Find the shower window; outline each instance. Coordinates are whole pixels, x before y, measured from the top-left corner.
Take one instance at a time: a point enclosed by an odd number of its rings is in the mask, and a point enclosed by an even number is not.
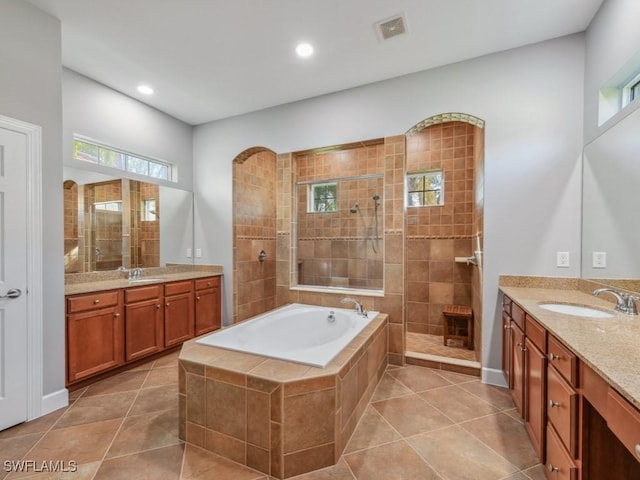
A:
[[[414,173],[407,174],[407,206],[411,207],[432,206],[440,206],[444,204],[444,193],[443,195],[444,176],[443,169]]]
[[[308,213],[331,212],[335,212],[337,207],[337,183],[320,183],[316,184],[309,184],[308,188],[309,190],[307,211]]]

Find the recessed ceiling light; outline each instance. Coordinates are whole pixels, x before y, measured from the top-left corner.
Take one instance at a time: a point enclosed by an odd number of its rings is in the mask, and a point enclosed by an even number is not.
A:
[[[154,92],[153,88],[149,87],[151,86],[140,84],[142,85],[138,85],[137,88],[138,92],[144,95],[152,95]]]
[[[314,49],[312,45],[308,43],[301,43],[296,46],[296,51],[297,55],[304,58],[308,57],[312,55],[314,51]]]

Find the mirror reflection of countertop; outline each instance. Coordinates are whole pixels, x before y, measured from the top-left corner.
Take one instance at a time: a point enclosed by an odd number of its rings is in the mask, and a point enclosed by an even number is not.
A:
[[[147,281],[132,282],[127,279],[122,272],[118,272],[121,278],[113,278],[113,272],[104,272],[102,280],[99,274],[92,274],[86,277],[88,281],[81,281],[81,278],[77,281],[70,283],[65,282],[65,295],[71,295],[126,288],[133,288],[140,287],[162,283],[210,277],[223,275],[221,267],[213,266],[214,267],[202,268],[178,272],[172,271],[162,272],[162,268],[154,268],[152,272],[144,269],[140,280],[150,279]]]
[[[640,409],[640,316],[633,316],[619,313],[614,310],[615,304],[581,291],[550,288],[529,288],[500,286],[501,291],[512,299],[574,353],[630,402]],[[611,318],[589,318],[552,312],[541,308],[539,304],[552,302],[582,305],[607,311],[613,315]]]

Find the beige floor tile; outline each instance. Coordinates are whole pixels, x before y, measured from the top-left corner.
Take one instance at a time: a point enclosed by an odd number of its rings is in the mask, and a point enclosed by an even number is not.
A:
[[[163,447],[179,443],[178,432],[178,409],[165,410],[166,411],[149,414],[130,417],[126,418],[120,430],[114,440],[106,456],[108,458],[140,452],[146,450]]]
[[[139,390],[148,374],[148,371],[127,371],[101,381],[90,386],[82,396],[85,397],[130,391]]]
[[[215,471],[215,480],[252,480],[265,478],[264,474],[238,464],[227,459],[196,447],[190,445],[186,445],[183,468],[181,478],[183,480],[208,480],[214,478],[212,474]]]
[[[400,369],[389,371],[388,373],[403,384],[415,392],[419,392],[434,388],[450,385],[453,384],[438,374],[433,370],[422,367],[409,365]]]
[[[0,431],[0,440],[35,433],[40,433],[42,434],[49,430],[60,418],[66,411],[68,407],[65,407],[31,421],[22,423],[13,427]]]
[[[438,370],[437,374],[443,377],[449,381],[454,384],[458,384],[471,382],[479,380],[477,376],[468,375],[444,370]]]
[[[539,464],[523,471],[527,479],[536,480],[547,480],[546,474],[545,465]]]
[[[376,388],[372,397],[371,402],[374,402],[391,398],[404,395],[412,394],[413,392],[387,372],[383,376]]]
[[[144,388],[167,385],[178,385],[178,367],[177,364],[169,367],[155,368],[151,370],[143,385]]]
[[[294,477],[295,480],[355,480],[354,476],[343,457],[336,463],[336,465],[312,472]]]
[[[495,407],[501,410],[506,410],[514,408],[514,405],[508,389],[487,384],[483,384],[480,380],[477,380],[472,382],[461,384],[460,387],[473,394],[481,398]]]
[[[441,356],[451,358],[472,361],[476,361],[476,351],[465,348],[460,348],[443,345],[443,335],[437,335],[408,332],[406,334],[406,350],[410,352],[414,352]]]
[[[500,480],[530,480],[528,477],[521,472],[517,472],[513,474],[506,477]]]
[[[450,427],[414,436],[407,440],[426,461],[443,477],[448,479],[497,480],[517,472],[517,468],[469,433],[459,426],[455,425]]]
[[[177,351],[173,352],[163,356],[155,360],[152,365],[152,369],[160,368],[178,366],[178,361],[180,350]]]
[[[43,436],[40,432],[26,435],[4,439],[0,440],[0,480],[6,477],[9,473],[4,462],[11,461],[17,461],[23,459],[25,455],[36,443]]]
[[[180,444],[171,446],[142,452],[135,454],[104,460],[93,480],[135,479],[136,480],[179,480],[183,454],[184,445]]]
[[[105,395],[80,398],[72,405],[52,428],[56,429],[114,419],[124,418],[137,395],[136,391],[127,392]]]
[[[461,426],[495,451],[522,470],[536,465],[538,461],[525,429],[523,425],[508,415],[501,413],[496,414],[463,423]]]
[[[441,479],[413,449],[403,440],[343,456],[345,460],[354,474],[357,480],[437,480]]]
[[[101,463],[100,461],[93,462],[86,464],[77,465],[74,470],[67,461],[63,466],[65,471],[53,473],[54,472],[45,472],[23,478],[27,478],[30,480],[92,480]]]
[[[401,435],[381,416],[375,408],[368,406],[345,449],[345,453],[349,453],[401,439]]]
[[[412,395],[394,398],[374,403],[373,406],[384,418],[388,422],[403,436],[409,436],[429,431],[451,425],[452,421],[447,418],[427,403],[419,395]]]
[[[480,398],[464,390],[457,386],[449,386],[426,391],[418,394],[430,404],[456,423],[473,419],[498,412],[498,410]]]
[[[74,460],[79,465],[101,460],[122,421],[117,419],[49,431],[42,439],[28,454],[29,459],[37,462],[58,460],[63,461]]]
[[[150,413],[174,408],[178,409],[178,389],[176,385],[166,385],[166,386],[147,388],[141,389],[129,413],[130,416]]]

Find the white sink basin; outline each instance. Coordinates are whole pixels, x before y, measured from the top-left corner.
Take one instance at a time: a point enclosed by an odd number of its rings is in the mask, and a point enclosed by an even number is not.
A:
[[[580,305],[556,303],[543,303],[538,305],[544,309],[552,312],[576,316],[595,318],[612,318],[614,315],[605,311],[598,309]]]
[[[131,279],[130,278],[129,283],[133,284],[140,283],[156,282],[160,282],[164,281],[163,279],[159,278],[140,278],[138,279]]]

